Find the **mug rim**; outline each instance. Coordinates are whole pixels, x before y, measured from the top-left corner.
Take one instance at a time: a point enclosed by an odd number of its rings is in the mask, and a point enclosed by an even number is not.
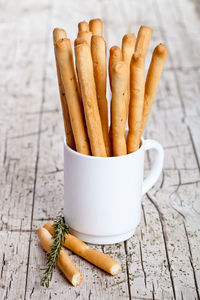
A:
[[[135,156],[140,152],[141,152],[144,147],[144,139],[145,138],[141,137],[141,143],[140,147],[137,151],[124,155],[119,156],[103,157],[88,155],[78,152],[72,149],[68,146],[66,142],[66,137],[64,140],[64,144],[65,150],[66,150],[72,153],[73,155],[78,156],[84,158],[86,158],[96,160],[114,160],[114,159],[117,160],[124,158],[129,158]]]

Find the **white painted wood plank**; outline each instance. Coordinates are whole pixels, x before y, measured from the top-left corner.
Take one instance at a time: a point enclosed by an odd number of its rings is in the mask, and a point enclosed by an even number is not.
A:
[[[188,218],[191,214],[192,203],[186,206],[186,198],[183,200],[183,195],[177,194],[177,187],[181,184],[187,184],[199,179],[198,167],[187,126],[184,122],[184,112],[182,106],[182,100],[179,93],[173,68],[172,60],[168,60],[168,64],[162,78],[157,98],[153,108],[146,132],[146,136],[159,140],[164,146],[166,150],[165,168],[163,180],[160,179],[154,188],[150,192],[148,197],[145,197],[143,204],[143,214],[145,214],[145,226],[140,225],[138,229],[138,240],[135,240],[137,235],[128,241],[128,249],[134,256],[135,260],[129,263],[130,277],[133,277],[131,284],[131,293],[134,298],[139,296],[144,298],[167,299],[175,298],[178,299],[188,299],[198,297],[198,293],[193,272],[194,268],[191,264],[188,251],[188,240],[186,234],[183,234],[184,230],[184,220]],[[169,11],[167,2],[165,2],[166,7],[162,12],[162,20],[165,25],[166,32],[166,36],[170,35],[170,42],[166,41],[162,33],[162,24],[157,24],[158,28],[160,27],[160,40],[166,42],[169,47],[170,56],[173,51],[178,51],[178,39],[174,45],[175,49],[171,49],[173,32],[172,27],[176,27],[175,22],[172,15],[168,16],[167,22],[165,16],[165,10]],[[148,14],[150,21],[154,12],[153,6],[149,7]],[[198,215],[192,213],[193,218],[198,222]],[[198,232],[199,226],[197,230],[191,229],[191,232]],[[171,22],[170,26],[167,25],[169,18]],[[135,274],[137,274],[137,278],[133,278]],[[153,212],[155,208],[155,216]]]
[[[175,282],[175,287],[173,287],[173,277],[171,280],[171,276],[172,271],[169,272],[169,264],[173,263],[172,257],[165,257],[171,254],[171,249],[168,250],[169,246],[165,240],[165,236],[166,232],[163,232],[164,225],[160,222],[158,211],[154,207],[155,215],[152,228],[156,231],[153,234],[151,226],[144,235],[142,226],[142,229],[136,244],[130,240],[127,245],[129,268],[129,278],[131,282],[131,294],[135,299],[141,297],[156,297],[165,299],[173,297],[173,290],[177,285],[178,291],[183,286],[183,295],[191,295],[191,287],[184,289],[185,280],[181,284],[179,281]],[[177,166],[182,169],[180,172],[185,171],[186,167],[183,159],[186,151],[191,154],[191,160],[188,162],[189,166],[195,169],[197,165],[190,146],[186,148],[180,146],[190,144],[189,134],[185,134],[186,129],[185,125],[181,126],[182,120],[182,109],[176,86],[174,83],[174,76],[170,69],[170,63],[168,66],[169,70],[165,76],[164,83],[165,87],[162,91],[162,97],[158,103],[158,108],[152,116],[153,124],[160,126],[151,126],[147,133],[148,137],[157,137],[168,150],[169,163],[165,166],[168,168],[174,168],[174,172],[169,175],[170,179],[174,184],[174,173],[178,179],[175,181],[178,185],[179,175],[176,170]],[[183,262],[183,270],[189,270],[187,281],[194,286],[192,273],[187,255],[188,249],[182,254]],[[60,159],[55,153],[55,157],[49,165],[48,160],[43,166],[42,170],[51,169],[57,170],[54,163]],[[152,204],[148,203],[144,208],[144,213],[152,219]],[[56,201],[55,197],[49,196],[53,193],[47,188],[50,191],[48,195],[52,200],[53,205],[52,208],[52,214],[46,217],[52,217],[55,211]],[[122,26],[117,35],[113,35],[120,44]],[[167,205],[166,211],[169,215],[172,214],[172,221],[172,225],[174,216]],[[178,132],[182,139],[177,139],[177,135],[173,128],[178,128]],[[131,250],[133,246],[137,249],[137,255],[134,255]],[[53,176],[60,178],[62,172],[56,172]],[[52,124],[50,131],[57,131],[56,126]],[[157,246],[152,241],[156,232]],[[41,176],[41,182],[49,182],[49,177],[45,180]],[[160,36],[159,30],[157,31],[155,42]],[[179,244],[188,244],[185,238]],[[49,149],[53,148],[54,141],[49,144]],[[48,145],[48,133],[44,144]],[[143,252],[144,262],[141,261],[141,254]],[[144,274],[146,274],[146,288],[145,285]],[[169,101],[166,104],[166,96],[168,96]],[[178,158],[176,165],[174,165],[174,160]],[[41,217],[45,218],[45,210]],[[58,185],[51,190],[58,189]],[[173,264],[174,267],[178,267],[178,264]],[[49,116],[45,115],[45,120]],[[176,187],[171,188],[175,191]],[[162,124],[165,119],[166,123]],[[165,205],[162,203],[161,208]],[[137,269],[140,275],[138,276]],[[49,118],[54,117],[50,115]],[[47,211],[51,210],[49,207]],[[84,294],[82,291],[82,298]],[[57,181],[55,180],[55,186]],[[148,227],[148,222],[146,226]]]
[[[2,213],[4,217],[3,225],[0,220],[0,227],[16,229],[22,228],[26,229],[30,228],[33,192],[37,146],[37,142],[40,104],[42,99],[42,75],[45,32],[43,24],[37,24],[34,28],[29,25],[36,18],[41,19],[45,16],[46,8],[39,13],[30,12],[29,14],[24,13],[26,6],[24,1],[15,6],[13,1],[5,6],[5,10],[2,10],[2,19],[0,25],[0,30],[4,37],[8,37],[1,50],[2,54],[1,61],[2,83],[1,90],[1,118],[0,122],[1,134],[1,170],[4,170],[0,173],[1,179],[1,184]],[[35,30],[41,32],[37,40],[35,39],[34,34]],[[9,21],[13,13],[13,18],[11,22]]]
[[[198,297],[199,271],[198,245],[200,240],[199,215],[199,177],[198,162],[200,150],[199,139],[199,85],[198,52],[199,42],[198,37],[199,19],[194,9],[195,3],[185,0],[182,6],[160,0],[157,6],[155,1],[89,1],[83,7],[78,0],[73,2],[60,1],[54,3],[50,18],[50,7],[47,1],[36,3],[32,1],[16,6],[13,1],[5,2],[0,24],[0,32],[11,37],[7,42],[1,44],[0,72],[2,80],[0,84],[2,103],[0,126],[2,141],[0,148],[0,163],[5,168],[1,178],[1,197],[4,201],[1,223],[3,230],[29,230],[30,227],[36,156],[38,152],[38,163],[33,226],[35,230],[47,219],[52,219],[58,210],[63,207],[63,126],[62,122],[51,39],[53,26],[66,27],[69,37],[75,38],[77,30],[77,23],[81,20],[96,17],[103,17],[108,48],[114,44],[120,45],[123,34],[129,31],[137,32],[141,24],[152,26],[154,30],[147,61],[147,67],[150,60],[152,48],[160,42],[167,42],[171,59],[168,59],[146,132],[146,137],[157,139],[164,145],[166,154],[164,175],[143,201],[143,214],[141,223],[135,235],[127,243],[109,247],[103,247],[105,251],[122,263],[123,270],[119,277],[111,277],[73,255],[74,260],[84,274],[85,281],[79,288],[72,288],[56,269],[49,291],[39,286],[40,266],[44,264],[44,254],[39,245],[35,232],[33,232],[30,253],[26,292],[26,299],[62,299],[64,294],[69,299],[127,299],[130,295],[134,299],[171,299],[175,294],[177,299],[189,299]],[[20,284],[16,285],[16,276],[9,290],[8,274],[15,274],[14,270],[18,268],[20,256],[7,268],[1,284],[3,298],[7,289],[12,300],[16,287],[18,299],[23,298],[25,287],[25,264],[28,258],[28,232],[24,238],[26,245],[21,243],[16,231],[12,238],[18,248],[22,244],[24,259],[20,271]],[[43,90],[42,121],[39,127],[39,121],[42,96],[42,85],[46,81]],[[46,38],[49,42],[45,56],[46,62],[44,74],[44,55]],[[4,250],[9,253],[9,238],[5,241]],[[149,154],[148,163],[152,161],[153,155]],[[48,20],[49,24],[45,32],[45,27]],[[40,144],[37,148],[38,135]],[[131,287],[128,291],[128,281]],[[160,13],[162,23],[158,17]]]
[[[37,5],[32,1],[21,1],[16,5],[15,1],[4,2],[3,0],[0,5],[1,15],[0,23],[1,43],[0,71],[1,79],[0,89],[1,93],[1,107],[0,130],[1,134],[0,153],[0,181],[1,187],[0,192],[1,202],[0,223],[1,245],[0,249],[1,255],[0,299],[24,299],[30,232],[35,173],[35,169],[37,153],[37,145],[39,126],[39,114],[42,97],[42,73],[44,57],[45,24],[40,20],[44,20],[49,9],[44,5],[48,2],[43,0],[43,4]]]
[[[27,255],[28,244],[29,238],[29,232],[17,231],[18,232],[1,231],[0,234],[1,243],[0,252],[0,299],[24,299],[24,294],[26,277],[26,273],[27,265],[26,267],[27,259],[26,261]]]

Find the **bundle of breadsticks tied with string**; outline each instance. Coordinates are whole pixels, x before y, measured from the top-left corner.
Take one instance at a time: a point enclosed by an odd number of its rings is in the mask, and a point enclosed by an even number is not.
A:
[[[146,26],[141,26],[137,36],[133,33],[125,34],[122,40],[122,47],[114,46],[110,48],[110,53],[108,66],[109,74],[110,86],[112,94],[110,110],[111,114],[109,127],[108,107],[109,103],[106,96],[107,76],[107,68],[106,45],[103,35],[103,25],[101,19],[93,19],[88,23],[85,21],[78,23],[78,35],[74,42],[74,47],[75,59],[74,61],[71,42],[65,30],[57,28],[53,30],[53,35],[57,72],[67,145],[74,150],[83,154],[102,157],[118,156],[128,154],[137,151],[140,146],[142,136],[149,116],[163,68],[168,54],[168,50],[166,46],[161,44],[155,47],[147,74],[145,79],[145,60],[152,33],[152,29]],[[128,134],[125,135],[127,119],[128,121]]]

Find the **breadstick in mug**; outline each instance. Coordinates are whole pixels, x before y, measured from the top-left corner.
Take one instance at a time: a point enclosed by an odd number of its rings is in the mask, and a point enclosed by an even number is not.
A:
[[[127,153],[131,153],[137,150],[140,146],[141,132],[141,128],[143,116],[144,95],[145,83],[145,65],[144,60],[140,53],[135,53],[132,58],[131,62],[130,71],[130,98],[129,115],[128,122],[129,126],[129,130],[127,140]]]
[[[111,102],[112,108],[112,140],[113,152],[113,156],[118,156],[127,154],[127,150],[125,137],[126,117],[127,112],[126,108],[128,93],[128,75],[126,63],[122,62],[118,62],[113,65],[112,70],[112,98]]]
[[[74,47],[80,44],[87,44],[87,41],[85,39],[81,38],[76,38],[74,41]]]
[[[76,46],[75,45],[75,50],[76,64],[78,72],[78,75],[81,92],[84,109],[87,127],[90,143],[92,154],[94,156],[98,156],[103,157],[107,156],[104,142],[100,116],[98,108],[97,100],[95,83],[93,71],[93,66],[91,53],[90,48],[87,44],[81,44]]]
[[[83,39],[87,42],[90,47],[91,45],[91,41],[92,33],[90,32],[85,32],[87,31],[83,32],[79,32],[78,34],[78,38],[82,38]]]
[[[128,72],[128,86],[127,111],[127,117],[128,115],[130,99],[130,67],[131,59],[135,49],[136,38],[135,34],[131,33],[124,35],[124,36],[122,40],[122,49],[123,61],[127,64]]]
[[[110,146],[110,142],[108,132],[108,105],[106,97],[106,83],[107,75],[106,54],[106,47],[104,39],[102,36],[94,35],[92,36],[91,45],[91,51],[93,63],[93,67],[96,89],[98,106],[101,120],[102,127],[105,146],[106,148],[107,156],[111,156]]]
[[[122,52],[119,46],[114,46],[110,48],[109,65],[109,77],[111,92],[112,90],[112,79],[111,81],[112,75],[112,67],[114,63],[118,62],[123,60]],[[110,141],[111,147],[111,152],[112,150],[112,104],[111,102],[110,109],[110,114],[111,118],[109,134]]]
[[[72,50],[71,43],[69,39],[61,39],[56,44],[56,55],[64,87],[66,97],[69,111],[70,118],[72,126],[75,141],[76,145],[76,150],[81,153],[89,155],[90,153],[89,141],[88,140],[84,117],[81,105],[81,101],[78,86],[75,72],[74,67]]]
[[[156,93],[159,82],[161,76],[165,61],[166,61],[168,54],[168,49],[165,45],[161,44],[159,44],[154,50],[149,68],[147,75],[145,86],[144,109],[143,107],[143,118],[141,130],[141,134],[142,134],[146,125],[151,109]]]
[[[83,278],[82,274],[80,272],[71,259],[67,253],[61,248],[57,262],[58,266],[65,276],[73,286],[77,286],[78,285],[82,282]],[[39,228],[38,232],[38,236],[43,249],[47,252],[51,252],[52,242],[53,244],[52,236],[49,232],[49,231],[44,228]]]
[[[89,262],[112,275],[117,275],[121,270],[121,265],[118,263],[113,259],[107,255],[97,250],[91,248],[86,244],[79,239],[74,236],[70,234],[65,234],[65,241],[62,245],[76,254],[82,257]],[[53,225],[51,222],[47,222],[44,226],[52,235],[54,234],[54,230]]]
[[[88,31],[89,33],[89,26],[88,22],[84,21],[83,21],[79,23],[78,26],[78,30],[79,32],[83,32]]]
[[[75,143],[72,129],[71,124],[68,108],[67,101],[65,95],[64,89],[61,77],[57,60],[55,55],[56,62],[57,74],[59,89],[61,103],[63,116],[65,132],[66,137],[66,141],[69,147],[75,150]],[[67,35],[64,29],[56,28],[55,28],[53,32],[53,36],[54,44],[55,45],[58,40],[67,37]]]
[[[111,79],[112,73],[111,75],[112,71],[112,65],[115,63],[123,60],[122,52],[120,48],[121,47],[115,46],[114,46],[110,48],[109,65],[109,76],[111,91],[112,89],[112,84]]]
[[[135,52],[140,53],[141,53],[142,57],[145,59],[147,52],[149,44],[152,34],[152,29],[149,27],[145,26],[141,26],[138,33],[136,41],[135,50]]]
[[[93,35],[102,35],[103,31],[103,24],[101,19],[99,18],[95,19],[90,20],[89,24],[89,28]]]

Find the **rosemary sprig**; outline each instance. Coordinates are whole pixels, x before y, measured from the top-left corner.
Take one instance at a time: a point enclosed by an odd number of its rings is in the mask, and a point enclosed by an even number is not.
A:
[[[65,242],[65,236],[66,232],[68,235],[69,231],[69,228],[65,223],[64,217],[62,215],[58,215],[54,221],[53,223],[54,229],[54,234],[52,238],[53,240],[52,247],[50,252],[46,254],[47,264],[46,268],[41,268],[41,270],[44,270],[43,276],[41,279],[41,284],[42,286],[46,286],[48,289],[49,285],[50,281],[51,281],[53,272],[57,263],[58,258],[60,251],[62,243],[63,242]]]

